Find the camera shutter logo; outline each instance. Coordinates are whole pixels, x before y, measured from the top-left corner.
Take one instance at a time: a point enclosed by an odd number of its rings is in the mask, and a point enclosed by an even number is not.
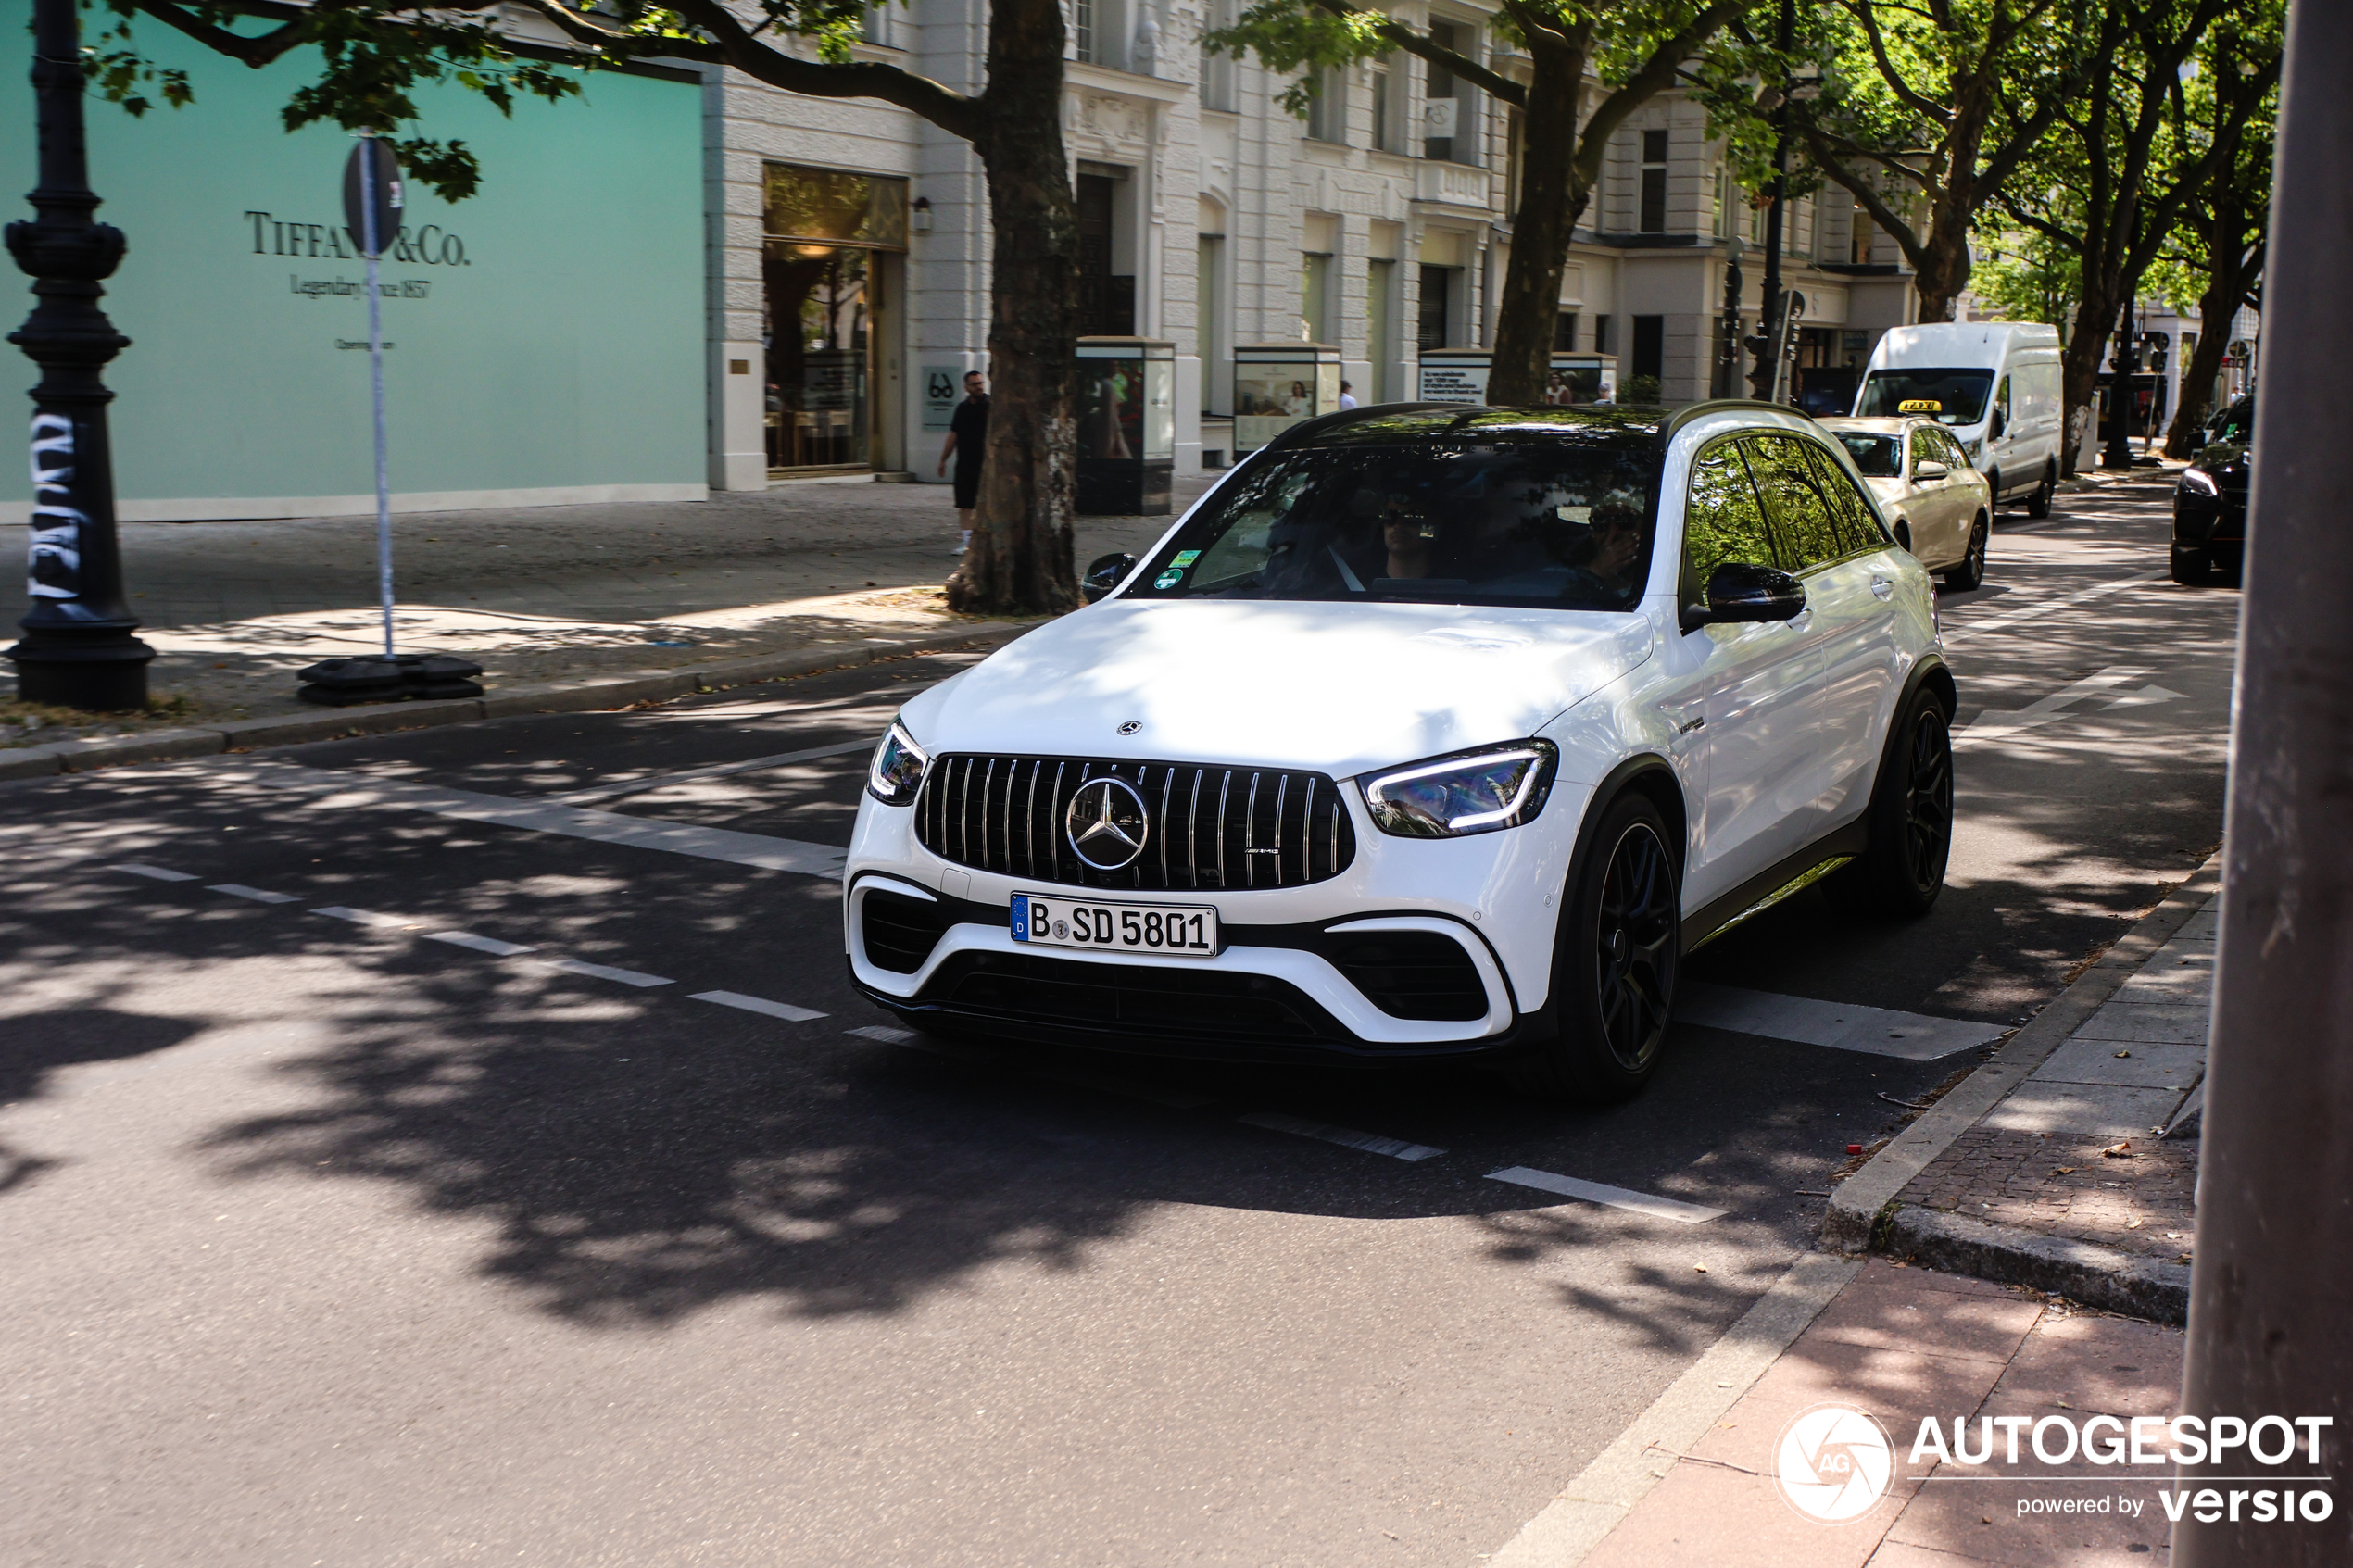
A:
[[[1883,1428],[1871,1416],[1849,1407],[1827,1403],[1803,1411],[1784,1428],[1775,1448],[1776,1477],[1784,1498],[1801,1513],[1817,1522],[1834,1524],[1848,1523],[1870,1512],[1887,1492],[1894,1470],[1893,1447]]]
[[[1073,796],[1065,816],[1066,835],[1076,856],[1092,869],[1107,872],[1121,870],[1141,856],[1149,832],[1145,804],[1139,794],[1123,779],[1108,776],[1088,781]]]

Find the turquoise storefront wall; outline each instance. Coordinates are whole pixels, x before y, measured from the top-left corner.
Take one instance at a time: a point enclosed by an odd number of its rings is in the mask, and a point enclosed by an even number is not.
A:
[[[454,205],[410,187],[409,259],[384,261],[391,486],[402,509],[598,499],[696,498],[704,493],[706,408],[701,92],[694,82],[599,72],[585,77],[585,101],[519,103],[511,120],[460,88],[421,94],[426,134],[467,141],[485,168],[480,194]],[[143,19],[138,41],[157,58],[191,71],[196,103],[135,119],[94,97],[87,103],[91,182],[130,245],[105,304],[132,344],[109,369],[118,496],[126,520],[301,515],[372,508],[364,264],[341,239],[340,176],[351,138],[328,127],[283,132],[278,110],[306,74],[307,52],[258,71],[221,59]],[[1,0],[0,210],[19,218],[36,177],[24,0]],[[31,492],[21,445],[0,462],[0,521],[23,521]],[[37,372],[13,345],[0,345],[0,397],[19,396]],[[0,320],[12,331],[31,306],[29,291],[0,286]]]

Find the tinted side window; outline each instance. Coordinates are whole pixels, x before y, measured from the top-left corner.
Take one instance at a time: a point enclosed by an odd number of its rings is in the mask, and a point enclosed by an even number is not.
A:
[[[1793,574],[1850,553],[1836,516],[1820,489],[1803,441],[1788,436],[1758,435],[1743,440],[1782,555],[1780,566]]]
[[[1872,513],[1869,503],[1829,454],[1807,444],[1822,493],[1830,501],[1843,539],[1847,543],[1843,553],[1866,553],[1884,549],[1889,545]],[[1949,445],[1951,439],[1941,431],[1933,433],[1939,441]]]
[[[1735,444],[1726,440],[1706,450],[1693,466],[1686,511],[1681,591],[1687,603],[1705,603],[1706,581],[1718,564],[1729,561],[1778,565],[1761,506],[1747,468]]]

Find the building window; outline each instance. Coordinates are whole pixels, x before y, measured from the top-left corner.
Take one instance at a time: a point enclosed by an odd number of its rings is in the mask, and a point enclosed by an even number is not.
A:
[[[1092,63],[1096,62],[1097,14],[1098,0],[1074,0],[1074,29],[1076,57],[1082,62]]]
[[[1332,257],[1329,253],[1302,253],[1300,336],[1305,342],[1329,342]]]
[[[1667,210],[1667,167],[1669,133],[1663,129],[1642,132],[1642,157],[1638,232],[1644,233],[1661,233],[1666,231]]]
[[[1553,347],[1554,352],[1575,352],[1578,347],[1577,337],[1579,320],[1579,312],[1562,311],[1557,314]]]
[[[1367,262],[1368,353],[1373,364],[1372,402],[1386,402],[1397,400],[1394,340],[1396,260],[1376,258]]]
[[[1419,294],[1416,339],[1418,349],[1425,351],[1441,349],[1448,345],[1453,288],[1456,269],[1425,263],[1419,270]]]
[[[1135,331],[1135,276],[1114,270],[1118,257],[1117,219],[1128,170],[1122,167],[1082,163],[1074,182],[1074,202],[1077,233],[1076,288],[1078,299],[1079,331],[1082,335],[1131,335]]]
[[[1375,65],[1371,72],[1372,149],[1391,153],[1396,150],[1391,108],[1392,74],[1386,63]]]
[[[1874,224],[1869,212],[1858,200],[1852,203],[1850,217],[1849,260],[1852,265],[1869,264],[1874,238]]]
[[[1629,376],[1637,377],[1645,375],[1664,379],[1664,315],[1639,315],[1632,318],[1632,337]]]
[[[1326,68],[1315,72],[1315,92],[1310,102],[1305,133],[1310,139],[1339,144],[1346,144],[1346,105],[1344,74],[1337,69]]]
[[[1451,71],[1432,62],[1425,62],[1425,103],[1423,134],[1423,157],[1436,161],[1457,161],[1456,151],[1458,137],[1466,143],[1468,127],[1463,123],[1466,107],[1459,96],[1459,83]],[[1461,52],[1463,30],[1451,22],[1433,20],[1429,25],[1430,42],[1446,50]]]
[[[1604,314],[1596,317],[1593,342],[1593,353],[1612,353],[1610,335],[1611,317]]]

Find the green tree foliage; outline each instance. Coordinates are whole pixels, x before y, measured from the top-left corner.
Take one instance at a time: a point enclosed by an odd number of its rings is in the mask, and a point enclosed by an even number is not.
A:
[[[1778,83],[1818,69],[1820,89],[1790,104],[1791,132],[1815,179],[1842,186],[1897,244],[1915,275],[1922,320],[1948,320],[1971,274],[1969,231],[2045,133],[2081,76],[2087,41],[2077,9],[2056,0],[1925,0],[1920,4],[1887,4],[1881,0],[1834,0],[1800,8],[1794,47],[1783,52],[1755,37],[1742,38],[1748,53],[1707,84],[1710,108],[1743,157],[1743,175],[1755,185],[1770,177],[1757,166],[1773,140],[1765,125],[1780,103],[1779,91],[1754,92],[1749,82]]]
[[[1256,56],[1272,71],[1305,73],[1284,94],[1285,107],[1302,117],[1318,88],[1321,69],[1403,52],[1418,57],[1521,111],[1519,201],[1491,357],[1488,395],[1502,404],[1536,402],[1543,387],[1570,235],[1590,202],[1612,136],[1640,106],[1676,84],[1685,65],[1714,44],[1725,23],[1746,9],[1751,0],[1503,0],[1492,28],[1516,56],[1490,63],[1444,47],[1421,28],[1347,0],[1256,0],[1231,27],[1206,35],[1205,49]],[[1603,90],[1587,104],[1583,87],[1589,74],[1598,78]]]
[[[2284,33],[2284,0],[2104,0],[2085,18],[2095,32],[2079,91],[2068,98],[1999,199],[2005,221],[2073,259],[2078,285],[2077,312],[2063,358],[2063,396],[2070,421],[2092,402],[2108,339],[2147,274],[2182,229],[2191,202],[2246,147],[2248,127],[2275,94]],[[2124,460],[2120,420],[2111,442],[2110,461]]]

